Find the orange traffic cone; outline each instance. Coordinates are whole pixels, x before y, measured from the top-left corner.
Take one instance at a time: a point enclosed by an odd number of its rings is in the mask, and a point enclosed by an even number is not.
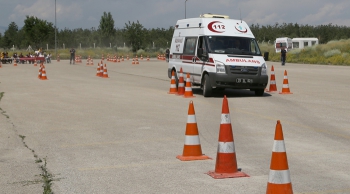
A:
[[[276,82],[275,77],[274,68],[273,64],[271,68],[271,72],[270,85],[269,90],[266,91],[268,92],[276,92],[277,90]]]
[[[151,60],[150,59],[148,55],[147,57],[147,61]]]
[[[98,65],[96,75],[97,76],[99,77],[100,75],[100,63],[98,63]],[[101,62],[101,64],[102,64],[102,63]]]
[[[0,69],[2,67],[2,63],[0,59]]]
[[[42,71],[41,78],[39,79],[43,80],[47,80],[46,72],[45,67],[46,66],[42,65]]]
[[[57,55],[57,62],[60,62],[60,57],[61,56]]]
[[[216,162],[215,171],[209,171],[207,174],[216,179],[229,178],[246,177],[250,176],[242,172],[238,171],[236,157],[234,142],[230,116],[227,98],[225,94],[223,101],[222,108],[221,121],[219,135],[219,141],[218,145]]]
[[[276,125],[274,141],[272,152],[270,168],[269,178],[268,180],[266,194],[293,194],[292,186],[291,181],[287,158],[286,150],[285,147],[282,126],[279,120],[278,120]]]
[[[179,155],[175,158],[177,158],[182,161],[200,160],[211,159],[211,158],[202,154],[202,152],[200,142],[198,129],[196,119],[193,101],[190,101],[188,111],[188,115],[186,127],[185,138],[185,142],[183,150],[183,155]]]
[[[106,64],[105,64],[103,69],[104,71],[103,72],[103,76],[101,77],[105,78],[109,78],[108,75]]]
[[[15,59],[14,62],[14,66],[17,66],[17,63]]]
[[[39,70],[38,78],[41,79],[42,71],[42,65],[40,65]]]
[[[103,68],[103,64],[101,62],[100,70],[99,77],[103,77],[103,72],[104,72]]]
[[[175,73],[176,72],[172,71],[172,75],[170,84],[170,88],[168,94],[176,94],[178,92],[176,86]]]
[[[193,96],[192,88],[190,78],[190,76],[187,72],[186,83],[184,95],[183,97],[187,98],[194,97],[196,96]]]
[[[133,57],[132,62],[132,64],[135,64],[135,61]]]
[[[34,66],[37,66],[37,62],[38,61],[34,60]]]
[[[90,59],[90,61],[89,65],[93,65],[91,66],[95,65],[93,63],[93,59]]]
[[[180,69],[180,73],[178,74],[179,76],[178,91],[177,95],[184,95],[185,91],[185,89],[184,80],[182,66]]]
[[[288,81],[287,72],[285,69],[284,76],[282,91],[280,92],[278,93],[280,94],[292,94],[290,91]]]
[[[135,64],[139,64],[138,58],[136,58]]]

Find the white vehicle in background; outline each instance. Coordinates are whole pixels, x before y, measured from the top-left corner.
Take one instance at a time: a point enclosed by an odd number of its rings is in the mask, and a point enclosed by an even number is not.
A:
[[[285,48],[285,49],[287,52],[292,49],[293,49],[293,43],[291,38],[286,37],[282,37],[280,38],[276,38],[275,43],[275,47],[276,53],[277,53],[281,52],[281,48]]]
[[[293,49],[303,49],[305,47],[309,47],[319,44],[319,42],[318,38],[293,38],[292,41],[293,45]]]
[[[203,14],[198,18],[193,18],[178,20],[176,24],[171,44],[170,53],[170,57],[168,65],[168,77],[171,78],[172,72],[175,72],[176,85],[178,85],[178,74],[182,68],[185,76],[189,73],[192,86],[200,86],[203,91],[203,96],[209,97],[215,89],[235,88],[236,89],[248,89],[254,91],[256,96],[262,96],[268,83],[267,66],[253,34],[246,22],[240,20],[230,19],[227,15]]]

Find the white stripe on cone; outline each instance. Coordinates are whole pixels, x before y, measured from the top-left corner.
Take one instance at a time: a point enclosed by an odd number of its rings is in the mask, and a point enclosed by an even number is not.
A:
[[[199,136],[197,135],[186,135],[185,138],[185,145],[199,145],[200,143]]]
[[[221,124],[231,124],[230,115],[231,114],[221,114]]]
[[[188,115],[187,123],[196,123],[196,119],[195,115]]]
[[[274,140],[274,142],[272,150],[274,152],[286,152],[284,141],[285,140]]]
[[[269,177],[269,181],[268,181],[269,183],[278,184],[287,184],[291,183],[290,174],[289,170],[270,170]]]
[[[219,142],[218,144],[218,148],[217,152],[220,153],[235,153],[235,149],[234,142]]]

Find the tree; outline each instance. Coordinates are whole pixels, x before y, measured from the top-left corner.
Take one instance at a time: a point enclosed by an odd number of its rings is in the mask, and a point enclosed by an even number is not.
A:
[[[100,23],[98,29],[98,30],[100,34],[102,44],[107,44],[112,41],[114,36],[115,36],[116,32],[116,31],[114,27],[114,21],[112,16],[110,12],[106,13],[105,11],[103,14],[103,16],[101,16]]]
[[[11,22],[9,25],[7,30],[5,31],[3,39],[3,43],[4,47],[9,48],[13,47],[11,46],[13,45],[18,46],[19,41],[17,36],[18,34],[18,27],[15,22]]]
[[[146,29],[143,28],[142,24],[138,23],[140,22],[138,20],[136,24],[135,22],[130,23],[130,21],[127,23],[125,23],[124,34],[125,38],[132,47],[132,51],[135,52],[140,49],[142,48],[144,41],[145,33]]]
[[[49,41],[49,37],[53,35],[51,34],[54,33],[54,28],[52,23],[44,20],[38,19],[37,17],[31,16],[32,17],[26,16],[26,18],[24,21],[24,26],[23,28],[25,32],[27,40],[32,46],[35,46],[32,48],[38,48],[43,45],[42,44],[47,42]]]

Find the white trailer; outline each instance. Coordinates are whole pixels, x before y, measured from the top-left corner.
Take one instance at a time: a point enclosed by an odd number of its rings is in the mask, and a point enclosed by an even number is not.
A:
[[[293,49],[303,49],[304,47],[308,47],[313,46],[319,44],[319,42],[318,38],[293,38],[292,41],[293,45]]]

